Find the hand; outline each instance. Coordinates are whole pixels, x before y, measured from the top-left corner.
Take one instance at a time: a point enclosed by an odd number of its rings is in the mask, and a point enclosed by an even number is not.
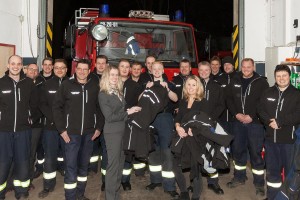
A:
[[[155,84],[153,82],[149,82],[146,84],[146,88],[150,88]]]
[[[188,134],[189,136],[193,136],[192,129],[190,127],[188,130]]]
[[[177,108],[173,111],[177,114],[179,110],[179,108]]]
[[[127,110],[128,115],[130,115],[136,112],[142,111],[140,110],[143,108],[136,106],[134,106],[128,109]]]
[[[251,117],[248,115],[244,115],[244,122],[242,123],[246,124],[251,123],[253,121]]]
[[[278,125],[275,119],[274,118],[270,120],[269,126],[274,129],[279,129]]]
[[[91,139],[91,140],[95,140],[99,135],[100,137],[101,132],[100,131],[96,129],[94,134]]]
[[[243,123],[244,123],[244,121],[245,115],[240,113],[237,113],[239,114],[235,114],[237,115],[235,116],[237,120],[238,120]]]
[[[178,126],[177,125],[176,130],[178,134],[181,138],[187,137],[188,135],[182,127]]]
[[[70,142],[70,138],[67,133],[67,131],[65,131],[60,134],[63,139],[66,143],[69,143]]]

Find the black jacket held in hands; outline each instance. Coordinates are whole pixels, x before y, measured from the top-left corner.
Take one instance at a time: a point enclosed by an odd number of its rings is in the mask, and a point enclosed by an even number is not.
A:
[[[27,130],[31,128],[32,120],[37,114],[38,110],[37,105],[38,107],[38,93],[32,80],[28,78],[21,72],[20,79],[17,83],[6,74],[0,80],[0,131],[4,131],[15,132]]]
[[[103,115],[101,115],[100,109],[98,101],[99,86],[96,84],[88,76],[88,80],[86,84],[80,84],[77,80],[76,75],[68,80],[64,81],[61,85],[55,97],[53,104],[53,114],[54,122],[59,133],[66,131],[70,134],[85,134],[93,132],[97,129],[100,131],[103,129],[104,124],[104,120]]]
[[[68,79],[67,77],[62,78],[62,79],[56,76],[53,76],[53,77],[42,84],[40,91],[40,101],[39,108],[45,117],[45,129],[48,130],[56,130],[56,127],[54,123],[52,108],[53,102],[56,94],[59,88],[59,87],[62,83],[64,81]]]
[[[300,111],[300,93],[294,86],[290,85],[282,92],[280,92],[279,88],[275,85],[265,91],[260,100],[258,111],[259,115],[263,122],[266,128],[266,139],[267,139],[276,143],[282,143],[289,144],[294,143],[296,138],[294,136],[295,126],[300,123],[300,119],[299,115]],[[269,125],[271,119],[275,119],[280,129],[272,129]]]
[[[228,108],[230,112],[234,117],[239,113],[246,114],[244,115],[249,115],[252,119],[254,123],[259,123],[259,119],[257,113],[257,106],[261,96],[265,90],[269,87],[268,83],[265,77],[261,76],[255,72],[252,78],[252,80],[249,84],[245,91],[245,97],[243,98],[242,80],[242,76],[243,76],[241,72],[238,72],[233,78],[228,86],[227,102]]]

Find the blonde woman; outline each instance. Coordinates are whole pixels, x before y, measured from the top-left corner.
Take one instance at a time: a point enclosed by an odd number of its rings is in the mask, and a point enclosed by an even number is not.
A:
[[[133,107],[125,110],[125,101],[122,92],[123,84],[121,80],[119,71],[117,67],[113,66],[108,66],[105,70],[102,76],[100,83],[99,104],[105,119],[105,123],[103,131],[107,149],[108,162],[106,170],[105,183],[105,200],[116,200],[120,199],[119,194],[119,190],[121,182],[122,172],[123,167],[124,163],[124,157],[122,144],[125,127],[125,123],[127,116],[133,113],[140,111],[142,109],[139,107]]]
[[[196,114],[200,112],[207,112],[206,107],[207,109],[207,102],[204,97],[204,91],[203,86],[198,77],[194,75],[188,77],[184,85],[183,90],[183,99],[180,101],[178,113],[175,119],[175,123],[176,131],[180,138],[184,138],[189,136],[193,136],[191,130],[186,131],[181,127],[181,123],[185,122],[184,116],[187,114],[188,116],[192,112]],[[174,155],[174,162],[173,162],[175,177],[180,190],[180,199],[185,200],[189,200],[189,194],[186,185],[186,181],[184,175],[183,176],[180,160],[181,162],[181,155],[182,154],[178,153]],[[193,180],[193,194],[191,199],[200,199],[200,196],[202,188],[202,181],[201,174],[199,166],[195,161],[191,160],[191,174],[194,174]]]

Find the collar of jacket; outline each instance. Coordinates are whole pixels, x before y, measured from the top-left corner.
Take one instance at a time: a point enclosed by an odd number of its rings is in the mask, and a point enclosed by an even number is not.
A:
[[[69,79],[74,83],[75,83],[82,84],[78,82],[77,77],[75,72],[72,77]],[[87,82],[84,84],[87,84],[89,82],[91,78],[91,74],[90,73],[87,77]]]

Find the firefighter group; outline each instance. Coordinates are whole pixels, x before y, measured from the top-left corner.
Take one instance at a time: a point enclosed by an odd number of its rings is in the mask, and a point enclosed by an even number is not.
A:
[[[255,64],[252,58],[246,58],[241,61],[240,71],[236,71],[232,57],[226,57],[221,60],[215,56],[209,62],[203,61],[198,64],[198,74],[192,74],[191,62],[184,58],[179,64],[180,73],[169,81],[164,71],[164,65],[153,56],[147,56],[144,64],[132,62],[121,58],[117,66],[111,65],[105,55],[97,56],[93,72],[88,60],[78,60],[73,77],[67,77],[67,62],[63,59],[45,58],[42,63],[42,72],[35,63],[24,66],[21,56],[13,55],[8,60],[6,73],[0,80],[0,200],[5,199],[5,194],[14,189],[15,199],[28,199],[33,179],[43,175],[43,189],[36,198],[44,199],[55,191],[57,172],[64,176],[65,200],[88,200],[85,191],[89,174],[96,174],[101,168],[101,190],[105,192],[105,200],[120,200],[119,189],[131,190],[130,178],[133,169],[136,176],[144,177],[149,169],[150,179],[145,189],[154,193],[157,187],[162,187],[171,199],[192,200],[200,200],[203,184],[202,176],[206,177],[208,189],[219,195],[225,194],[222,187],[237,188],[247,181],[246,169],[249,165],[253,175],[254,193],[260,198],[265,198],[270,200],[296,196],[300,187],[299,174],[299,164],[297,144],[297,126],[300,122],[300,92],[290,84],[291,69],[285,65],[277,65],[274,71],[275,85],[270,87],[266,78],[255,72]],[[233,178],[224,186],[219,184],[218,176],[229,168],[233,160]],[[189,174],[189,181],[184,174],[187,170]],[[144,65],[145,72],[141,71]]]

